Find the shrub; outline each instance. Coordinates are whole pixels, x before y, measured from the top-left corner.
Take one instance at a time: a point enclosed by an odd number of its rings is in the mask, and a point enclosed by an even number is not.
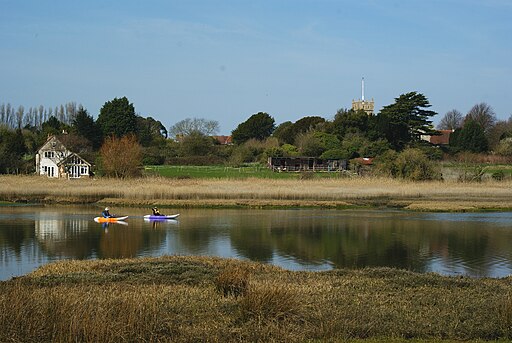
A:
[[[425,153],[418,149],[406,149],[398,155],[394,163],[396,167],[396,177],[413,180],[413,181],[428,180],[436,180],[441,179],[441,175],[438,169],[439,169],[433,162],[428,159]]]

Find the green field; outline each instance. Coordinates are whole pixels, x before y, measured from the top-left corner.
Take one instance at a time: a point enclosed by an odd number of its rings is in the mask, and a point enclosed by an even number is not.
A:
[[[274,172],[268,168],[260,165],[252,165],[240,167],[214,166],[180,166],[165,165],[161,166],[145,166],[145,173],[149,175],[155,175],[174,178],[208,178],[231,179],[261,178],[272,179],[295,179],[304,178],[304,172]],[[341,174],[334,172],[329,173],[323,172],[311,174],[311,177],[320,178],[326,178],[339,177]]]

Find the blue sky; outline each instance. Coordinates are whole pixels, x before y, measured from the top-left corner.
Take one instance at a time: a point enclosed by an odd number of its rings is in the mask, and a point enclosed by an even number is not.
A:
[[[15,105],[52,107],[72,101],[82,104],[95,118],[104,103],[116,97],[127,97],[141,116],[153,116],[168,128],[180,120],[196,117],[220,121],[220,134],[229,134],[238,124],[261,110],[275,117],[276,124],[312,115],[331,119],[339,108],[350,108],[352,99],[361,97],[361,77],[365,78],[365,97],[374,99],[377,110],[392,103],[401,94],[415,90],[426,95],[438,115],[433,119],[436,123],[448,110],[455,109],[465,113],[476,103],[485,102],[492,106],[499,119],[507,119],[512,113],[512,1],[506,0],[364,0],[356,1],[314,0],[144,1],[0,0],[0,102]]]

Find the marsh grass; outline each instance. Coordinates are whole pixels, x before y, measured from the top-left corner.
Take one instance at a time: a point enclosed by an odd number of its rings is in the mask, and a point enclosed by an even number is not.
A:
[[[225,296],[233,296],[237,297],[245,295],[247,292],[249,284],[249,270],[238,266],[231,268],[227,268],[221,272],[219,274],[215,279],[215,283],[217,290]]]
[[[0,176],[0,200],[9,201],[30,201],[88,203],[114,203],[118,205],[137,205],[196,206],[318,206],[333,207],[379,205],[395,205],[401,207],[417,204],[418,209],[451,210],[462,210],[482,207],[500,209],[512,209],[512,199],[509,191],[512,185],[512,181],[488,181],[476,184],[434,181],[430,182],[413,182],[384,178],[289,180],[254,179],[238,180],[214,179],[189,179],[183,180],[163,178],[144,178],[128,180],[109,179],[69,180],[61,180],[32,176]],[[437,209],[434,205],[441,202],[445,204],[442,209]]]
[[[445,277],[434,274],[421,274],[386,268],[355,270],[335,270],[327,272],[291,272],[269,265],[217,258],[168,256],[159,258],[97,261],[64,261],[42,267],[29,275],[0,283],[0,342],[159,342],[163,341],[182,342],[200,341],[217,342],[273,342],[372,340],[399,341],[407,339],[441,341],[509,339],[512,314],[511,292],[512,279],[474,279],[463,277]],[[219,292],[216,283],[220,275],[231,268],[249,272],[249,285],[244,294],[236,297]]]
[[[259,322],[273,321],[271,322],[294,321],[301,321],[302,315],[301,303],[298,298],[298,293],[294,292],[288,285],[256,285],[252,284],[248,289],[240,300],[240,306],[242,317],[247,320],[256,320]]]

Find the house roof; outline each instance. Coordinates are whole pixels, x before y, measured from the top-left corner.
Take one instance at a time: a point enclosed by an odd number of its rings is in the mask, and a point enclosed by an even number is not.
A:
[[[46,141],[38,150],[39,153],[44,150],[51,150],[62,151],[64,150],[68,152],[66,157],[61,160],[56,164],[61,165],[66,162],[72,157],[75,156],[79,158],[83,161],[88,165],[91,166],[91,164],[84,159],[84,158],[73,152],[68,149],[56,136],[52,135],[48,137]]]
[[[58,166],[65,164],[73,157],[77,157],[78,158],[82,161],[87,165],[90,167],[92,165],[83,158],[77,154],[76,153],[72,153],[58,163]]]
[[[448,145],[449,143],[450,134],[454,131],[450,130],[437,130],[442,134],[438,135],[434,135],[430,136],[430,143],[436,145]]]
[[[215,138],[219,144],[226,145],[232,144],[232,136],[213,136],[214,140]]]
[[[360,158],[353,158],[355,159],[353,160],[358,162],[362,165],[372,165],[373,163],[374,158],[358,157]]]

